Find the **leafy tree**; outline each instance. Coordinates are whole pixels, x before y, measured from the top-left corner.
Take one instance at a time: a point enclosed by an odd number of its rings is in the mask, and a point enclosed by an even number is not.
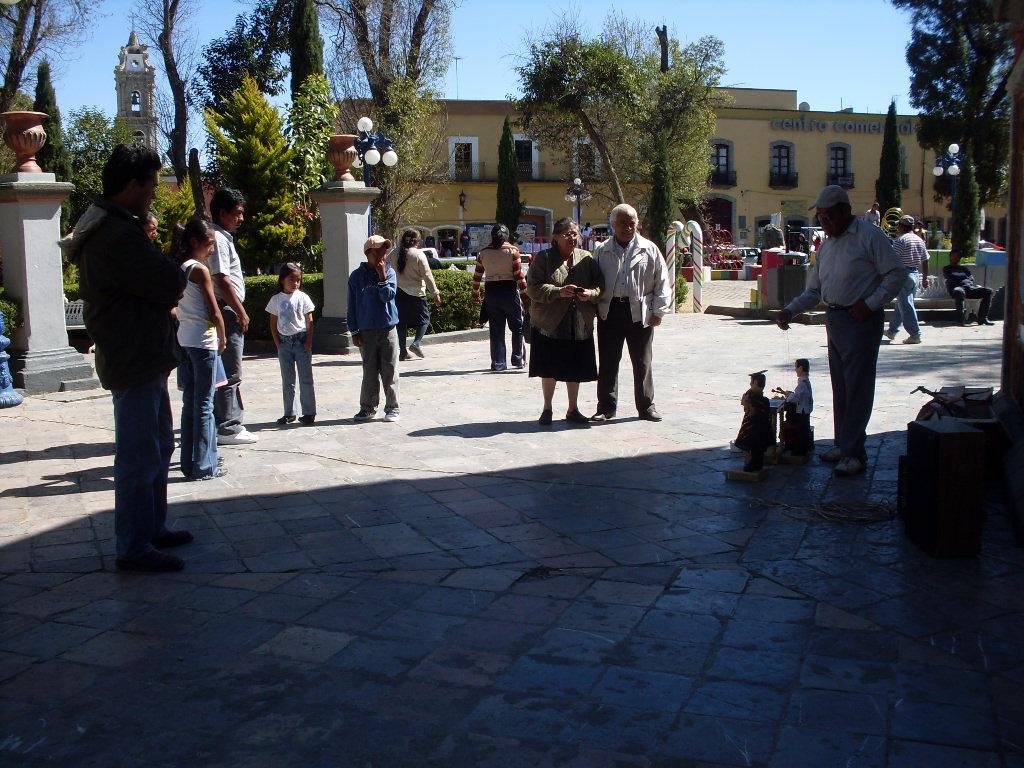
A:
[[[647,234],[660,248],[664,248],[664,239],[670,224],[677,217],[674,199],[667,145],[667,140],[662,136],[655,146],[656,154],[654,161],[650,200],[647,217],[648,223]]]
[[[97,108],[85,108],[69,113],[69,121],[64,133],[64,143],[70,156],[75,189],[70,196],[70,211],[69,220],[73,224],[96,199],[102,196],[102,170],[113,149],[119,144],[132,142],[131,130],[122,120],[109,117]]]
[[[393,168],[376,167],[372,181],[382,192],[373,205],[374,224],[379,232],[393,234],[403,220],[414,220],[435,205],[429,183],[446,180],[448,164],[446,136],[436,89],[449,64],[451,48],[448,26],[456,0],[334,0],[322,6],[323,17],[333,30],[329,69],[340,103],[342,126],[352,126],[372,106],[371,115],[377,129],[392,139],[400,162]]]
[[[513,135],[510,120],[506,115],[504,122],[498,152],[497,201],[495,220],[507,226],[510,232],[516,232],[522,211],[523,204],[519,196],[518,175],[518,166]]]
[[[882,214],[894,207],[901,207],[902,201],[902,168],[900,152],[900,143],[897,132],[896,113],[895,102],[891,102],[885,121],[882,148],[879,164],[879,175],[875,183],[875,195]]]
[[[330,86],[324,75],[313,73],[305,80],[294,100],[289,115],[286,135],[290,140],[293,153],[293,174],[296,196],[300,204],[308,210],[313,207],[308,193],[324,183],[331,169],[326,150],[329,136],[335,132],[337,121],[337,107],[331,95]]]
[[[979,189],[979,204],[984,205],[998,199],[1005,184],[1009,150],[1009,100],[1006,89],[1013,56],[1013,47],[1007,43],[1003,26],[993,22],[992,2],[975,0],[893,0],[894,6],[911,12],[912,31],[906,57],[911,71],[911,104],[920,111],[918,137],[923,146],[941,152],[951,143],[957,143],[972,155]],[[936,179],[936,191],[943,195],[950,194],[949,179],[945,175]]]
[[[980,194],[972,155],[969,146],[964,152],[957,181],[956,195],[953,201],[953,217],[950,235],[952,246],[960,248],[963,260],[973,260],[977,250],[980,225]]]
[[[293,100],[297,97],[303,84],[310,75],[318,74],[322,75],[324,71],[323,52],[323,42],[320,35],[316,4],[313,0],[293,0],[289,35],[291,71],[291,92]]]
[[[261,92],[253,79],[246,74],[239,90],[227,101],[222,112],[207,111],[204,116],[206,127],[214,141],[220,166],[225,182],[238,188],[246,198],[246,220],[238,235],[241,254],[247,265],[265,268],[275,263],[298,257],[304,230],[296,205],[291,177],[294,155],[283,134],[284,120]]]
[[[223,110],[227,99],[240,88],[243,76],[248,74],[256,83],[261,92],[272,97],[280,94],[287,69],[282,62],[282,54],[288,49],[287,6],[290,0],[259,0],[251,14],[237,16],[234,25],[225,35],[213,40],[202,50],[202,62],[198,68],[197,89],[201,107],[219,112]]]
[[[93,15],[103,0],[21,0],[12,6],[0,6],[0,59],[5,65],[3,81],[0,85],[0,112],[12,110],[16,93],[23,87],[25,74],[36,57],[49,51],[59,55],[75,47],[91,31]]]
[[[667,162],[665,174],[672,184],[672,208],[690,207],[706,193],[709,172],[707,143],[715,124],[715,109],[727,103],[719,88],[724,71],[723,46],[718,38],[706,37],[684,47],[665,33],[668,69],[662,72],[662,51],[649,25],[612,13],[598,38],[588,39],[573,19],[563,19],[531,45],[527,61],[517,69],[524,97],[517,102],[524,127],[550,148],[561,147],[567,157],[576,156],[585,139],[600,157],[603,179],[596,179],[591,168],[579,167],[580,175],[596,193],[615,203],[627,201],[627,193],[638,210],[647,209],[658,156]],[[649,220],[644,231],[654,231]],[[664,153],[656,146],[664,140]]]

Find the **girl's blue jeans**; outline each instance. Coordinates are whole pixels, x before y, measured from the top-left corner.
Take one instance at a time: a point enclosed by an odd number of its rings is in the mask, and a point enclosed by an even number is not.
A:
[[[289,417],[295,415],[295,393],[296,371],[298,375],[301,412],[303,416],[316,416],[316,404],[312,368],[312,354],[304,349],[307,332],[301,332],[290,336],[281,336],[278,352],[282,383],[284,410],[284,416]]]

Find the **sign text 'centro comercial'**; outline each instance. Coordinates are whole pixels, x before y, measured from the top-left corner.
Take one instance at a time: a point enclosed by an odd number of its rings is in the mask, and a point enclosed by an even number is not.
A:
[[[879,134],[883,132],[884,122],[880,121],[845,120],[823,120],[805,117],[801,118],[780,118],[772,119],[770,124],[772,129],[808,132],[826,132],[830,130],[839,133],[856,133]],[[913,122],[899,122],[897,126],[898,133],[906,135],[912,134],[914,130]]]

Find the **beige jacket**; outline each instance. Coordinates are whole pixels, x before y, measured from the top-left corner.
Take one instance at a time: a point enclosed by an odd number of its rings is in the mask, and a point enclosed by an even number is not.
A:
[[[425,255],[419,248],[410,248],[407,253],[407,258],[404,272],[397,272],[397,252],[391,265],[395,268],[397,278],[397,287],[410,296],[423,297],[429,294],[432,298],[440,295]]]
[[[663,316],[671,311],[672,292],[667,267],[658,247],[651,241],[637,234],[625,249],[621,248],[612,237],[599,246],[594,253],[604,278],[604,289],[598,302],[598,315],[603,320],[607,318],[620,269],[625,270],[632,320],[648,326],[653,316]]]

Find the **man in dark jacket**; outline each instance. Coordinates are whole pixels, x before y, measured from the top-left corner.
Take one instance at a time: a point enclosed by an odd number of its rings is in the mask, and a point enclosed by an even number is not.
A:
[[[101,384],[112,392],[115,429],[115,458],[114,462],[116,563],[119,570],[146,571],[181,571],[183,560],[161,549],[187,543],[193,538],[188,532],[166,529],[168,468],[174,445],[167,377],[176,364],[171,311],[184,291],[185,275],[170,258],[163,256],[143,230],[149,207],[155,195],[161,163],[156,151],[140,145],[118,145],[103,169],[103,197],[86,211],[65,243],[65,250],[78,259],[85,326],[96,345],[95,366]]]

